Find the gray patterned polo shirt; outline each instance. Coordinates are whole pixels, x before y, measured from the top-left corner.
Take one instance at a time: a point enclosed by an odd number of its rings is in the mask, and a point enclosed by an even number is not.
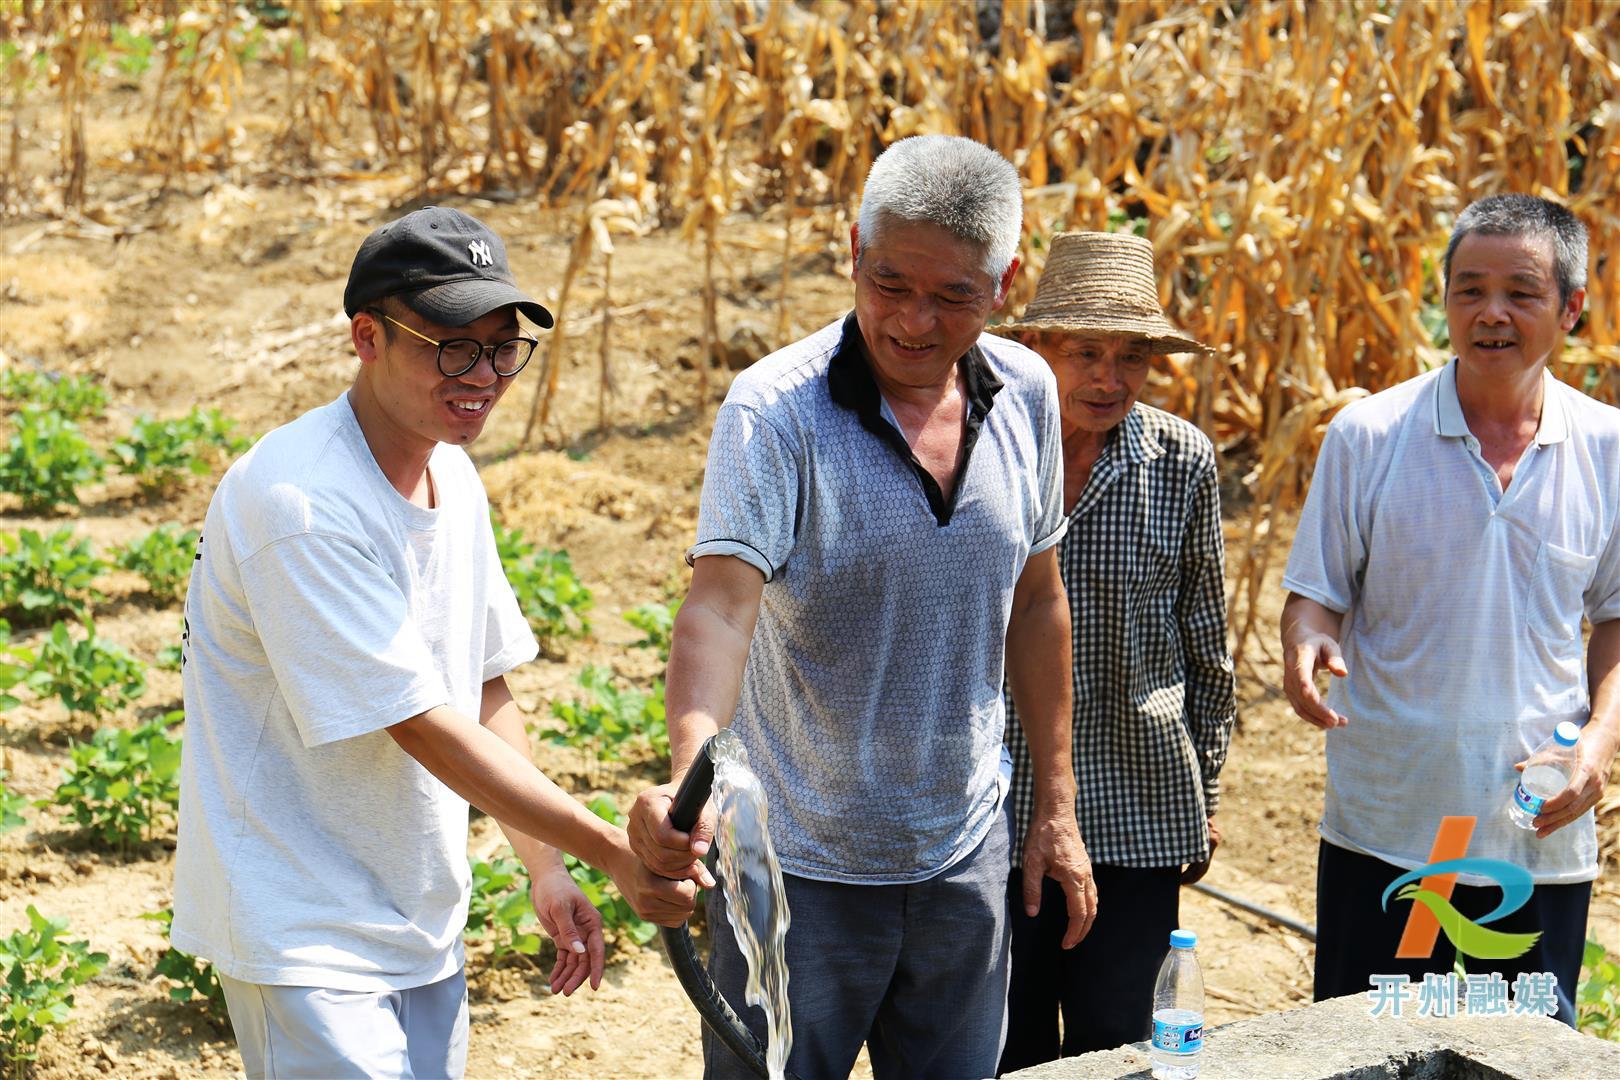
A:
[[[1005,638],[1014,588],[1029,556],[1056,544],[1064,532],[1061,437],[1055,379],[1038,355],[1010,340],[984,334],[959,362],[969,406],[960,476],[950,500],[916,460],[875,384],[853,313],[753,365],[736,379],[719,411],[709,449],[696,542],[686,558],[727,554],[754,565],[767,579],[732,728],[742,737],[768,797],[774,844],[785,873],[864,885],[924,881],[974,850],[998,818],[1007,785],[1001,766],[1004,713],[1001,695]]]

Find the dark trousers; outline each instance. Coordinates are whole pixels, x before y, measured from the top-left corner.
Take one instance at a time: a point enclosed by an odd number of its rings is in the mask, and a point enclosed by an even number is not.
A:
[[[1002,1073],[1069,1056],[1150,1038],[1153,984],[1169,945],[1169,933],[1178,927],[1180,867],[1141,869],[1093,864],[1099,902],[1097,917],[1088,935],[1071,951],[1060,947],[1067,924],[1066,900],[1059,884],[1050,878],[1044,881],[1040,911],[1033,919],[1024,913],[1021,870],[1012,871],[1007,892],[1012,930],[1012,966],[1008,1002],[1008,1034],[999,1067]],[[1061,1011],[1063,1033],[1060,1041],[1058,1020]]]
[[[1398,866],[1321,841],[1317,880],[1317,940],[1314,993],[1315,1001],[1370,991],[1372,974],[1403,975],[1418,984],[1426,973],[1444,974],[1453,970],[1456,953],[1442,931],[1429,958],[1397,959],[1395,955],[1413,902],[1391,898],[1387,911],[1380,906],[1384,889],[1405,871]],[[1551,972],[1558,978],[1558,1019],[1574,1027],[1575,1015],[1572,998],[1578,986],[1592,884],[1571,884],[1537,884],[1528,902],[1517,911],[1487,925],[1492,929],[1512,933],[1541,932],[1541,937],[1528,953],[1510,960],[1492,961],[1463,957],[1464,968],[1472,975],[1498,971],[1510,987],[1522,972]],[[1456,885],[1450,901],[1464,916],[1474,921],[1496,908],[1503,894],[1497,887]]]
[[[784,943],[793,1036],[787,1071],[807,1080],[835,1080],[849,1075],[865,1042],[875,1078],[953,1080],[990,1076],[1002,1043],[1006,1002],[1008,942],[1004,886],[1010,862],[1009,829],[1001,819],[975,851],[932,878],[911,884],[853,885],[783,875],[791,921]],[[712,889],[708,896],[708,925],[713,941],[709,970],[713,983],[763,1045],[766,1037],[763,1010],[746,1004],[747,967],[727,918],[724,892]],[[752,1080],[754,1075],[704,1026],[705,1080]]]

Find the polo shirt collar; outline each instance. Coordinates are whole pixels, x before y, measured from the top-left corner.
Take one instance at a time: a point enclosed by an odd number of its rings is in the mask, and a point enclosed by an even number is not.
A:
[[[868,360],[855,312],[851,311],[843,322],[841,344],[830,360],[827,378],[830,395],[835,403],[864,417],[881,417],[882,399]],[[958,370],[962,377],[970,411],[981,422],[991,409],[995,395],[1003,388],[1003,382],[994,372],[980,347],[974,343],[958,362]]]
[[[888,445],[918,481],[938,526],[949,526],[958,500],[965,487],[974,448],[994,399],[1003,385],[976,342],[958,361],[957,367],[968,399],[956,481],[948,499],[936,479],[921,465],[897,424],[885,416],[883,399],[873,374],[854,311],[844,319],[840,344],[830,361],[827,376],[830,397],[837,405],[855,413],[862,427]]]
[[[1454,357],[1442,371],[1437,384],[1435,411],[1435,433],[1443,437],[1467,437],[1470,433],[1461,408],[1456,386],[1458,360]],[[1556,379],[1544,368],[1543,375],[1543,406],[1535,441],[1543,447],[1564,441],[1569,435],[1568,420],[1561,394],[1557,393]]]

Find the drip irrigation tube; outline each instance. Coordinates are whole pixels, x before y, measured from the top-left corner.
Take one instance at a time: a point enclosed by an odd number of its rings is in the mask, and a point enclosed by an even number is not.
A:
[[[714,986],[704,965],[697,955],[687,924],[683,922],[679,927],[661,927],[660,937],[681,986],[698,1011],[703,1022],[731,1052],[761,1078],[770,1077],[765,1049],[741,1020]],[[713,762],[710,754],[713,736],[702,747],[678,790],[671,809],[671,822],[681,831],[690,833],[709,797],[713,782]],[[789,1080],[798,1080],[793,1074],[787,1073]]]
[[[1227,904],[1263,918],[1293,931],[1313,942],[1317,940],[1316,928],[1286,915],[1276,912],[1214,887],[1201,882],[1196,882],[1191,887]]]

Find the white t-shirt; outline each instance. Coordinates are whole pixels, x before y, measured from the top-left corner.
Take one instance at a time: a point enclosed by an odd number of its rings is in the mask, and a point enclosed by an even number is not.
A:
[[[1350,722],[1326,735],[1328,776],[1322,834],[1328,841],[1409,869],[1425,864],[1442,816],[1475,816],[1468,856],[1508,860],[1531,871],[1538,884],[1592,881],[1598,873],[1594,815],[1590,812],[1543,840],[1509,822],[1507,809],[1517,776],[1513,768],[1564,720],[1584,724],[1590,711],[1580,623],[1583,613],[1593,624],[1620,618],[1620,413],[1545,374],[1541,421],[1505,492],[1470,431],[1458,402],[1454,362],[1344,408],[1327,430],[1283,582],[1285,588],[1343,614],[1341,645],[1349,676],[1332,679],[1327,703]],[[1489,878],[1461,875],[1463,884],[1492,884]]]
[[[503,575],[477,471],[461,448],[440,444],[429,461],[437,508],[415,507],[393,488],[373,459],[346,395],[267,435],[226,473],[211,502],[190,583],[183,682],[186,714],[172,940],[176,948],[209,959],[225,975],[245,982],[371,991],[424,986],[459,970],[469,882],[466,852],[468,805],[401,750],[384,728],[444,703],[477,722],[483,683],[535,657],[538,646]]]

